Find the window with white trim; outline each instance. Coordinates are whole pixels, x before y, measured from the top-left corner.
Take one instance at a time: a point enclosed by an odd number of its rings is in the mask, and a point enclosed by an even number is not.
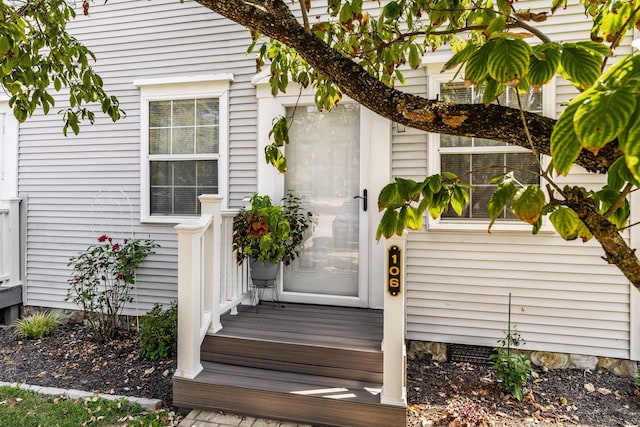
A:
[[[141,146],[142,172],[141,205],[143,222],[177,222],[183,217],[192,217],[200,214],[199,194],[225,194],[226,184],[227,109],[229,78],[214,79],[209,81],[169,82],[140,82],[141,94],[141,106],[142,142]]]
[[[538,165],[531,151],[504,142],[474,137],[439,135],[439,142],[436,155],[441,171],[451,172],[461,177],[464,183],[471,184],[475,190],[470,192],[470,203],[460,217],[451,209],[443,213],[442,219],[447,221],[482,220],[489,220],[487,205],[497,185],[490,182],[490,178],[501,173],[513,172],[515,178],[523,185],[539,185]],[[439,87],[440,100],[461,104],[482,103],[482,94],[473,87],[465,87],[462,82],[440,82]],[[520,94],[520,101],[525,110],[542,114],[542,93],[538,91],[531,91],[525,94]],[[510,88],[496,100],[501,105],[518,108],[517,92]],[[499,220],[515,220],[516,218],[507,206]]]

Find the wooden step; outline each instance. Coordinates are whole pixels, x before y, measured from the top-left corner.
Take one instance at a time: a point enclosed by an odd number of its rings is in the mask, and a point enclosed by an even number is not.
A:
[[[216,335],[206,337],[201,347],[201,360],[229,364],[259,368],[349,379],[381,383],[383,362],[381,351],[336,348],[334,347],[286,343],[273,341]]]
[[[173,396],[175,406],[201,409],[215,409],[227,412],[311,424],[315,426],[357,427],[404,427],[406,422],[406,408],[379,404],[380,384],[369,382],[338,378],[255,368],[209,362],[203,362],[204,370],[195,379],[191,380],[175,377]]]
[[[225,315],[222,319],[223,329],[215,335],[206,337],[201,347],[201,360],[293,372],[374,382],[382,382],[382,368],[383,364],[381,347],[382,329],[381,311],[348,308],[286,304],[275,307],[269,304],[258,308],[248,306],[240,307],[240,312],[237,316]]]

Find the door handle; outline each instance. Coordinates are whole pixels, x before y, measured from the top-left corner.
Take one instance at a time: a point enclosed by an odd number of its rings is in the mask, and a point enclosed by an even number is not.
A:
[[[368,205],[368,193],[367,189],[364,189],[363,192],[363,196],[361,196],[357,195],[352,198],[357,199],[362,199],[363,201],[363,210],[366,211],[367,211]]]

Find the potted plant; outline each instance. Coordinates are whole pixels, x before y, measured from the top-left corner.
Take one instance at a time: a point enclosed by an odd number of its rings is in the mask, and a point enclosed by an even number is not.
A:
[[[251,277],[255,286],[266,286],[274,283],[280,262],[287,266],[299,256],[306,237],[306,233],[313,223],[313,215],[302,207],[300,199],[290,192],[283,198],[283,205],[273,205],[269,196],[254,194],[251,199],[251,206],[243,209],[234,217],[233,226],[233,248],[236,252],[237,260],[240,265],[246,258],[250,260]]]

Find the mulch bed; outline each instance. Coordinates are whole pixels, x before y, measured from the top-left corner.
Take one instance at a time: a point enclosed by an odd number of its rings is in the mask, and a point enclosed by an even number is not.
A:
[[[568,370],[544,372],[538,370],[537,377],[528,383],[524,401],[520,402],[500,392],[490,366],[466,363],[438,363],[427,361],[413,361],[407,365],[407,383],[409,408],[408,427],[420,427],[444,425],[456,427],[473,426],[557,426],[566,425],[631,427],[640,425],[640,394],[632,378],[621,378],[608,373]],[[172,388],[171,379],[176,367],[175,358],[152,362],[140,356],[135,332],[125,332],[118,340],[105,344],[96,344],[84,326],[75,324],[64,324],[55,335],[39,340],[17,340],[9,328],[0,328],[0,381],[85,390],[103,393],[161,399],[167,408],[172,406]]]
[[[172,386],[171,379],[176,367],[176,359],[166,359],[153,362],[145,359],[139,354],[136,334],[132,331],[124,331],[118,339],[106,344],[97,344],[91,339],[91,335],[84,326],[76,324],[65,324],[51,336],[36,340],[15,339],[10,328],[0,328],[0,381],[24,383],[34,385],[74,389],[109,394],[161,399],[166,407],[172,406]]]

